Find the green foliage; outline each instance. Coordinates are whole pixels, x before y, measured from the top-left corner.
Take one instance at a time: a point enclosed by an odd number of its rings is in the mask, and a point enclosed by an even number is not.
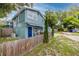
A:
[[[52,11],[46,11],[47,15],[47,21],[50,28],[51,26],[52,32],[52,36],[54,36],[54,29],[57,23],[57,19],[58,21],[56,13]]]
[[[72,29],[76,27],[79,27],[79,20],[76,18],[72,16],[71,16],[64,18],[63,22],[64,28]]]
[[[62,12],[58,11],[59,14],[57,15],[58,17],[59,22],[60,20],[60,25],[63,25],[64,26],[63,29],[74,28],[79,28],[79,6],[73,6],[75,5],[71,6],[70,5],[69,10],[67,10],[63,11],[65,12],[61,11]],[[60,27],[57,28],[60,29]]]
[[[30,7],[31,5],[31,8],[33,4],[31,3],[0,3],[0,18],[4,17],[5,16],[13,10],[20,9],[24,6],[26,5],[26,6]]]
[[[63,27],[61,26],[59,26],[58,29],[58,31],[64,31]]]
[[[8,27],[7,25],[0,25],[0,29]]]
[[[54,36],[54,29],[56,25],[57,21],[57,17],[56,13],[55,13],[52,11],[46,11],[45,14],[45,29],[44,34],[44,38],[43,42],[46,42],[47,44],[48,40],[48,26],[50,26],[52,30],[52,36]]]
[[[15,38],[0,38],[0,43],[11,41],[13,41],[17,39]]]
[[[0,17],[2,17],[6,16],[7,13],[12,12],[10,11],[15,9],[15,5],[14,4],[4,3],[0,3]]]
[[[46,11],[48,16],[48,23],[51,28],[53,27],[51,26],[55,26],[57,22],[57,16],[55,12],[51,11]]]

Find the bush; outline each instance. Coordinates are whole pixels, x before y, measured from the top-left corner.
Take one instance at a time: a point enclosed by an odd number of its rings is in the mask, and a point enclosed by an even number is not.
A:
[[[0,25],[0,29],[8,27],[8,25]]]
[[[58,29],[58,31],[64,31],[64,28],[61,27],[61,25]]]

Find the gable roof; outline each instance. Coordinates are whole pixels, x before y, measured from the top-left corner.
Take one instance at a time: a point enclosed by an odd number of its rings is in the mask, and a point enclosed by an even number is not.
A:
[[[31,10],[37,12],[43,17],[43,16],[38,10],[31,8],[28,7],[24,8],[18,11],[14,17],[13,16],[12,21],[14,19],[21,13],[27,9],[27,10]]]

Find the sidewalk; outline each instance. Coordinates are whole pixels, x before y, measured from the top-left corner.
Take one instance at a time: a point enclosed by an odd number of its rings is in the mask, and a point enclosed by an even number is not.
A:
[[[79,41],[79,36],[73,35],[72,34],[68,32],[64,32],[63,35],[64,36],[70,39],[77,41]]]

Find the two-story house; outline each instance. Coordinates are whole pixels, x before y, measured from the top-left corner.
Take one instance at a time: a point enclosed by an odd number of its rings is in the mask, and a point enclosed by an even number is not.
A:
[[[23,8],[22,10],[18,11],[18,13],[13,17],[12,21],[12,25],[15,33],[17,37],[24,38],[32,37],[37,35],[41,33],[39,32],[43,32],[44,30],[44,19],[42,14],[38,11],[32,8]]]

